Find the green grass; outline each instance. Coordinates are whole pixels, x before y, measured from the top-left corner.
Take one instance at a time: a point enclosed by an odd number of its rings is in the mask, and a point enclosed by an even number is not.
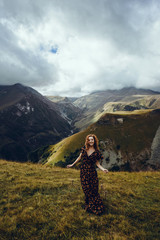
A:
[[[160,172],[110,172],[106,174],[98,169],[99,187],[99,192],[105,206],[106,210],[105,214],[98,216],[87,212],[81,207],[84,203],[84,195],[80,183],[80,173],[78,169],[69,168],[50,167],[28,163],[17,163],[0,160],[0,240],[12,239],[17,240],[24,239],[34,240],[45,239],[102,239],[111,239],[116,240],[121,239],[126,240],[130,239],[145,240],[158,239],[160,232],[159,221],[160,223]]]

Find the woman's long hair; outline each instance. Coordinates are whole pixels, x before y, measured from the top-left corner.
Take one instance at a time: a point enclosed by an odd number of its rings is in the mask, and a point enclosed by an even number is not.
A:
[[[93,134],[90,134],[86,136],[85,145],[86,150],[88,150],[90,146],[89,143],[89,137],[93,137],[94,139],[94,146],[95,150],[99,150],[98,143],[99,142],[97,136]]]

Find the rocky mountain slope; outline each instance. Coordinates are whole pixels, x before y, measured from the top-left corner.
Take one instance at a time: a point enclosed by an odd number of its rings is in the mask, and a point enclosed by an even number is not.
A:
[[[158,128],[152,143],[151,150],[151,159],[150,157],[149,163],[155,166],[155,168],[158,168],[160,165],[160,125],[159,128]]]
[[[74,101],[78,99],[76,98],[72,98],[56,96],[47,96],[48,99],[55,103],[57,107],[59,112],[60,112],[62,117],[66,119],[72,127],[73,131],[74,129],[74,125],[78,120],[82,113],[82,109],[81,109],[73,104]]]
[[[33,89],[29,87],[20,84],[16,84],[11,86],[0,86],[0,157],[9,160],[13,160],[28,161],[28,153],[40,147],[55,143],[59,141],[63,138],[71,134],[71,127],[67,120],[61,116],[61,114],[58,110],[57,104],[52,102]]]
[[[104,114],[97,122],[91,125],[86,129],[63,140],[56,144],[49,147],[41,157],[41,162],[45,163],[64,167],[68,164],[73,162],[80,153],[80,149],[84,144],[86,135],[90,133],[96,134],[99,139],[100,147],[103,154],[104,158],[102,165],[110,170],[114,170],[117,171],[121,170],[126,171],[131,171],[150,170],[159,169],[160,167],[154,160],[150,163],[151,155],[151,147],[157,131],[160,125],[160,110],[143,110],[136,113],[129,114],[125,113],[121,114],[113,113]],[[47,153],[48,158],[44,158]]]

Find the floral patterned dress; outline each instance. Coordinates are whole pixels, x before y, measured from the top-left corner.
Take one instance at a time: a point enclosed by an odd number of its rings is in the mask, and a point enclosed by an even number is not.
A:
[[[87,212],[91,212],[96,214],[98,215],[102,214],[105,210],[103,203],[98,192],[99,181],[98,179],[97,172],[95,166],[96,161],[102,159],[103,159],[103,157],[99,150],[95,150],[89,157],[86,151],[84,146],[81,150],[82,156],[82,160],[80,168],[80,176],[82,188],[85,195],[85,207],[87,207]]]

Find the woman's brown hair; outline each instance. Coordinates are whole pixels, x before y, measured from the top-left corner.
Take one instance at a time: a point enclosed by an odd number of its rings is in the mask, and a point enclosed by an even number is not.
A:
[[[93,134],[90,134],[86,136],[85,143],[86,150],[90,149],[89,148],[89,137],[93,137],[94,139],[94,146],[95,150],[99,150],[98,143],[99,142],[97,136]]]

